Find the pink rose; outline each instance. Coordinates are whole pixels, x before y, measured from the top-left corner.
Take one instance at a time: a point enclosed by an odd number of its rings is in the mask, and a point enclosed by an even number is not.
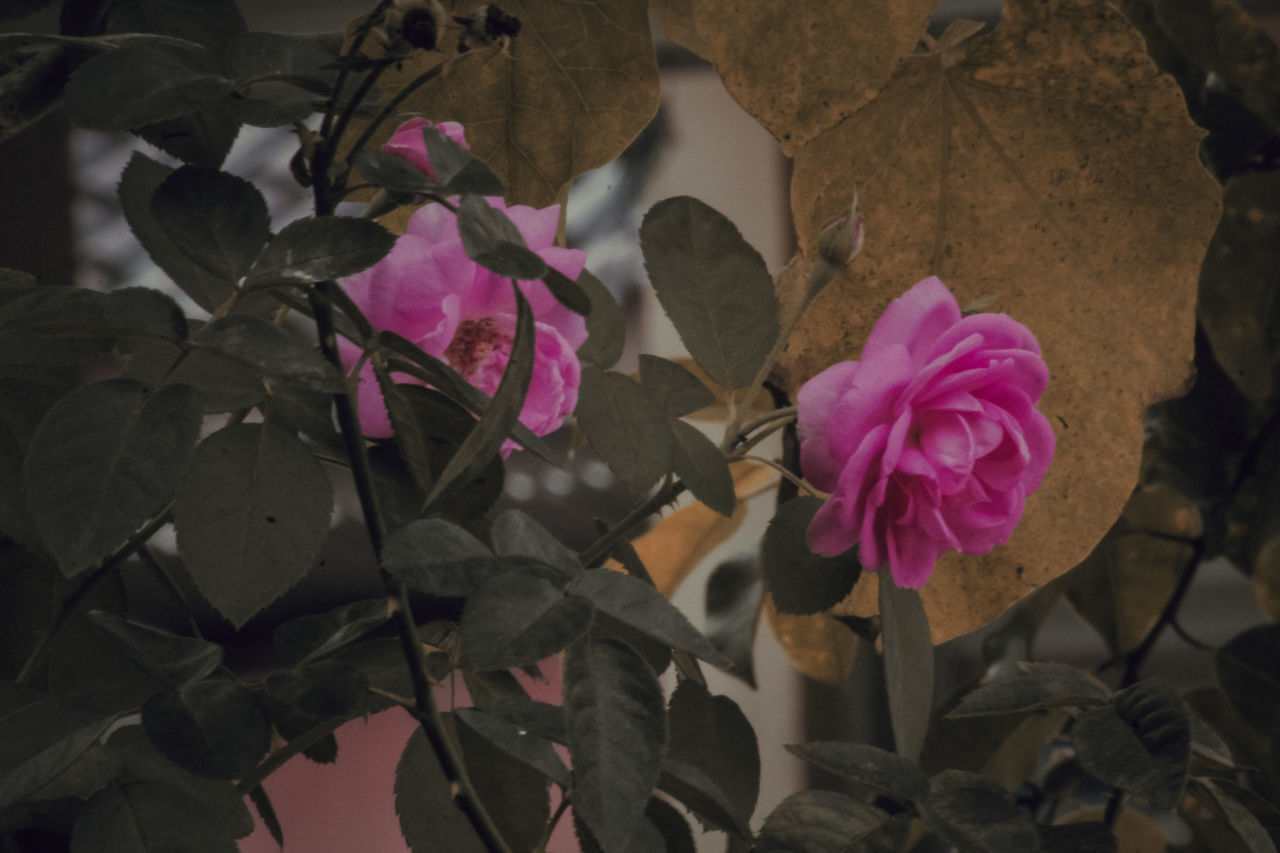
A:
[[[952,549],[968,554],[983,554],[1008,540],[1023,511],[1025,498],[1039,486],[1054,455],[1055,437],[1047,419],[1035,408],[1050,376],[1035,338],[1025,326],[1003,314],[983,313],[962,317],[955,298],[938,278],[931,276],[891,303],[877,322],[863,348],[861,360],[835,364],[806,383],[798,393],[802,469],[808,480],[832,496],[813,517],[807,539],[813,552],[831,557],[859,544],[859,559],[868,570],[888,564],[897,585],[918,589],[928,580],[938,556]]]
[[[422,131],[423,127],[434,127],[446,136],[469,150],[462,125],[456,122],[444,122],[436,125],[423,118],[416,118],[405,121],[398,126],[386,144],[381,147],[382,151],[396,155],[408,161],[434,181],[436,175],[430,163],[426,150]]]

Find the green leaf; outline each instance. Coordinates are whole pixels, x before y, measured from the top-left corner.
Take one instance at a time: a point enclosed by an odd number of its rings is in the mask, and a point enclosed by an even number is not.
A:
[[[35,275],[28,272],[4,267],[0,267],[0,291],[14,290],[13,291],[29,289],[38,286],[39,280]]]
[[[1006,680],[986,683],[965,696],[956,708],[947,714],[947,718],[955,718],[1034,711],[1058,707],[1075,707],[1086,708],[1105,704],[1111,697],[1111,690],[1089,672],[1068,665],[1050,662],[1024,662],[1019,664],[1022,673]]]
[[[350,276],[376,264],[389,252],[397,238],[376,222],[354,217],[327,216],[318,218],[306,218],[293,221],[272,238],[250,269],[244,286],[250,288],[307,284]]]
[[[175,118],[149,124],[136,130],[137,135],[160,150],[188,164],[218,170],[229,153],[239,133],[241,123],[233,108],[234,101],[224,100],[207,108]]]
[[[92,35],[98,33],[155,33],[170,36],[203,45],[218,54],[238,35],[245,31],[246,24],[236,4],[231,0],[115,0],[104,7],[93,0],[66,0],[61,16],[62,32],[71,35]]]
[[[1276,656],[1276,649],[1280,647],[1280,624],[1267,624],[1248,629],[1238,634],[1215,652],[1215,665],[1218,681],[1234,707],[1244,719],[1260,731],[1267,732],[1274,725],[1280,710],[1280,656]]]
[[[506,751],[467,725],[454,726],[469,776],[481,802],[493,804],[490,813],[501,835],[513,850],[535,850],[538,845],[550,814],[547,780],[540,771],[512,758]]]
[[[648,354],[641,354],[639,358],[640,382],[655,404],[669,415],[679,418],[716,403],[714,393],[686,368],[672,361]]]
[[[1157,682],[1141,682],[1114,695],[1113,704],[1091,710],[1077,720],[1072,732],[1078,759],[1085,770],[1104,782],[1142,797],[1158,808],[1171,808],[1178,803],[1186,779],[1190,758],[1190,724],[1188,710],[1173,687]]]
[[[1078,853],[1078,851],[1090,851],[1090,853],[1118,853],[1117,840],[1111,831],[1102,822],[1090,821],[1081,823],[1048,826],[1044,825],[1037,825],[1041,853]]]
[[[512,570],[516,566],[510,561],[498,558],[481,542],[465,529],[444,519],[430,518],[413,521],[388,535],[382,553],[382,568],[394,576],[400,578],[416,589],[434,595],[461,597],[473,594],[494,577]]]
[[[143,781],[107,787],[90,798],[76,823],[71,840],[71,853],[167,853],[172,850],[187,853],[235,853],[237,846],[223,823],[198,800],[180,789],[156,782]]]
[[[270,743],[270,724],[261,703],[249,690],[237,682],[229,679],[211,679],[150,697],[142,706],[142,723],[147,736],[157,750],[179,766],[197,773],[226,778],[239,778],[251,770],[268,750]]]
[[[497,454],[518,420],[533,373],[535,353],[535,332],[532,311],[522,292],[513,284],[517,309],[516,330],[507,364],[491,402],[443,470],[427,496],[426,505],[431,505],[455,484],[463,486],[483,470],[493,454]]]
[[[430,180],[426,175],[400,156],[382,151],[365,149],[352,154],[351,161],[365,179],[374,185],[396,192],[418,195],[438,193],[441,188]]]
[[[130,380],[107,380],[72,391],[51,408],[32,437],[24,464],[24,483],[32,519],[65,576],[72,577],[96,565],[169,501],[187,465],[200,428],[200,410],[194,391],[184,386],[170,386],[155,391]]]
[[[230,40],[223,57],[224,68],[229,77],[239,80],[272,76],[282,77],[298,86],[307,87],[314,83],[329,85],[336,79],[337,71],[325,68],[340,55],[343,36],[339,33],[286,34],[254,31],[244,32]]]
[[[603,568],[585,570],[573,583],[570,590],[573,595],[590,601],[594,607],[627,625],[674,648],[685,650],[717,666],[727,666],[729,662],[687,619],[683,614],[652,585],[629,575]]]
[[[241,178],[207,167],[187,165],[175,170],[160,183],[151,197],[151,213],[176,250],[197,267],[210,275],[234,284],[246,275],[270,237],[270,220],[265,200],[255,186]]]
[[[186,480],[176,497],[175,518],[178,546],[198,590],[232,623],[239,627],[305,575],[318,554],[328,528],[332,505],[331,485],[326,472],[296,436],[268,424],[238,424],[216,432],[198,447]]]
[[[755,731],[736,703],[727,696],[712,696],[704,686],[687,679],[680,682],[670,699],[668,711],[669,738],[667,760],[683,762],[702,771],[723,793],[737,825],[747,826],[756,807],[760,783],[760,759]]]
[[[585,269],[576,282],[590,300],[590,312],[586,316],[587,338],[577,350],[580,360],[605,371],[614,365],[622,355],[626,338],[626,321],[621,309],[607,287],[596,277]]]
[[[753,849],[759,853],[842,853],[860,839],[875,831],[888,819],[888,815],[867,804],[841,793],[819,790],[810,790],[793,794],[780,803],[766,819],[760,833],[759,844]]]
[[[428,158],[442,191],[451,194],[470,194],[480,196],[504,196],[504,188],[500,179],[481,161],[471,154],[469,150],[450,138],[434,126],[424,126],[422,130]]]
[[[1277,849],[1272,839],[1256,816],[1244,805],[1233,798],[1207,778],[1193,777],[1187,780],[1187,791],[1219,819],[1227,823],[1252,853],[1274,853]]]
[[[410,737],[397,763],[394,789],[395,807],[404,839],[413,853],[434,853],[445,850],[458,853],[485,853],[485,849],[465,816],[454,804],[449,783],[423,731],[418,727]]]
[[[476,195],[464,195],[457,207],[457,221],[461,242],[469,258],[489,270],[505,277],[528,280],[543,278],[548,268],[543,259],[527,247],[519,230],[504,213],[492,207],[483,197]]]
[[[570,784],[569,771],[549,740],[491,711],[477,708],[459,708],[454,712],[457,719],[468,728],[485,738],[505,753],[535,770],[567,791]]]
[[[813,614],[827,610],[847,597],[861,575],[862,567],[853,548],[831,559],[811,552],[808,544],[807,531],[812,518],[824,502],[819,498],[801,495],[781,505],[767,527],[761,546],[761,564],[766,586],[780,613]]]
[[[616,641],[585,639],[570,646],[564,658],[564,710],[575,781],[572,793],[575,812],[585,822],[606,853],[622,853],[640,820],[660,771],[667,730],[662,689],[647,665],[630,647]]]
[[[65,89],[63,101],[64,110],[73,124],[93,130],[127,130],[207,110],[224,102],[232,93],[234,85],[217,72],[213,57],[204,49],[149,41],[125,43],[115,50],[104,52],[88,60],[73,73]]]
[[[276,381],[316,391],[335,393],[345,390],[345,383],[341,374],[317,349],[299,336],[259,318],[245,315],[230,315],[211,322],[192,339],[195,345],[215,352]]]
[[[284,844],[283,830],[273,803],[261,784],[251,788],[247,795],[252,802],[259,817],[268,830],[275,842],[282,848]]]
[[[920,805],[923,815],[931,827],[959,849],[960,853],[1035,853],[1040,843],[1036,827],[1029,817],[1017,807],[1009,793],[997,783],[973,773],[957,770],[946,770],[931,778],[928,800]]]
[[[844,742],[814,742],[786,746],[787,751],[828,771],[852,780],[887,795],[903,805],[924,799],[929,789],[928,779],[915,763],[885,750],[869,745]]]
[[[0,717],[0,808],[6,808],[22,800],[58,776],[93,745],[112,722],[112,718],[92,709],[57,698],[39,698],[44,695],[31,691],[36,701],[27,701],[9,709]]]
[[[690,827],[682,814],[666,801],[653,796],[646,807],[644,820],[658,830],[664,843],[660,853],[696,853],[696,847]]]
[[[490,534],[495,553],[504,557],[523,557],[539,561],[560,570],[568,579],[582,571],[576,555],[541,525],[524,512],[517,509],[509,509],[500,513],[491,525]]]
[[[683,421],[674,418],[669,421],[673,442],[671,461],[673,471],[689,489],[694,496],[715,511],[726,517],[732,516],[736,503],[735,489],[725,453],[699,429]]]
[[[560,304],[574,312],[585,317],[592,313],[592,301],[585,290],[576,282],[549,265],[542,279],[547,288]]]
[[[752,687],[756,687],[753,664],[753,650],[763,594],[763,582],[758,562],[750,558],[725,561],[716,567],[707,580],[705,600],[705,637],[732,662],[726,671],[740,678]]]
[[[639,383],[620,373],[603,371],[584,364],[576,415],[593,448],[633,493],[642,493],[667,472],[674,445],[674,439],[665,414],[661,412]]]
[[[931,714],[934,672],[934,652],[927,618],[918,591],[896,587],[889,572],[880,572],[879,595],[886,685],[897,754],[914,762],[919,759]]]
[[[368,688],[367,678],[358,670],[340,661],[330,660],[306,664],[295,669],[279,670],[271,673],[266,680],[265,687],[270,696],[305,717],[316,720],[338,718],[345,719],[359,714]]]
[[[730,221],[706,204],[687,196],[660,201],[646,214],[639,233],[646,266],[658,299],[696,362],[718,383],[728,389],[744,386],[752,380],[779,336],[778,305],[771,276],[758,252],[748,244]]]
[[[520,571],[510,571],[491,579],[468,599],[463,612],[459,631],[462,650],[462,665],[467,668],[481,670],[497,670],[536,662],[563,649],[585,632],[591,624],[593,609],[589,601],[565,595],[545,579]]]
[[[386,597],[358,601],[334,608],[325,613],[300,616],[280,625],[273,634],[273,643],[281,659],[287,663],[299,665],[324,657],[350,644],[386,623],[389,617],[389,605]]]
[[[180,636],[100,610],[89,612],[89,618],[101,628],[131,659],[168,686],[178,688],[207,677],[222,664],[223,650],[216,644],[200,639]]]

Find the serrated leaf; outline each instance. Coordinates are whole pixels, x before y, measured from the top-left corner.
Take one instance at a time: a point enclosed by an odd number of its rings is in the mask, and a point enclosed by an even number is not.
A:
[[[643,660],[627,646],[614,640],[585,639],[570,646],[565,656],[563,703],[575,782],[573,794],[575,812],[589,826],[605,853],[623,853],[635,827],[639,824],[651,791],[658,778],[667,729],[661,687]]]
[[[681,420],[672,418],[669,422],[672,439],[671,467],[674,472],[689,489],[693,496],[725,517],[732,517],[736,504],[736,497],[732,478],[724,452],[699,429]]]
[[[785,746],[789,752],[822,768],[888,795],[903,805],[924,799],[929,789],[928,779],[915,763],[893,753],[870,745],[844,742],[814,742]]]
[[[317,217],[292,221],[270,240],[249,271],[244,284],[245,288],[255,288],[288,285],[303,285],[352,275],[374,265],[391,250],[396,238],[379,223],[360,218],[340,216]]]
[[[504,557],[524,557],[539,561],[560,570],[568,577],[578,574],[581,569],[576,554],[526,513],[517,509],[509,509],[500,513],[491,525],[490,534],[495,553]]]
[[[481,802],[492,804],[491,815],[500,834],[513,850],[533,850],[537,848],[550,814],[547,779],[540,772],[521,761],[513,761],[506,751],[468,726],[454,726],[469,776]]]
[[[1091,710],[1078,719],[1071,732],[1079,761],[1087,771],[1106,783],[1143,797],[1158,808],[1172,808],[1181,796],[1190,760],[1190,724],[1187,708],[1173,687],[1156,682],[1140,682],[1115,694],[1112,705]]]
[[[242,33],[230,40],[223,56],[223,62],[228,76],[239,80],[285,74],[290,81],[301,78],[295,85],[304,85],[305,81],[330,82],[336,77],[336,72],[324,69],[341,53],[342,37],[339,33],[288,34],[252,31]]]
[[[761,566],[766,587],[780,613],[815,614],[826,610],[843,600],[861,576],[862,567],[853,548],[831,559],[813,553],[808,546],[807,529],[814,515],[823,504],[822,499],[801,495],[781,505],[767,527],[761,546]]]
[[[97,564],[170,500],[190,460],[200,425],[200,409],[195,393],[185,386],[170,386],[155,391],[130,380],[109,380],[80,388],[63,397],[48,411],[31,440],[24,463],[24,484],[32,519],[65,576],[72,577]]]
[[[238,424],[216,432],[198,447],[188,475],[176,498],[175,518],[178,546],[197,588],[233,625],[242,625],[305,575],[318,554],[329,525],[332,497],[329,477],[298,437],[268,424]]]
[[[705,637],[732,662],[726,671],[742,679],[751,687],[756,687],[753,663],[753,650],[756,631],[758,625],[763,591],[763,582],[757,560],[749,559],[724,561],[713,570],[707,581],[705,599]]]
[[[612,367],[622,355],[626,338],[626,323],[621,309],[607,287],[588,271],[584,270],[576,282],[590,300],[590,312],[586,316],[587,338],[578,349],[578,355],[581,360],[603,370]]]
[[[1238,634],[1216,651],[1214,660],[1218,681],[1234,707],[1246,721],[1261,731],[1269,731],[1280,713],[1280,658],[1274,652],[1280,645],[1280,624],[1267,624],[1248,629]]]
[[[659,301],[694,359],[718,384],[731,389],[750,383],[779,335],[778,303],[771,277],[760,254],[745,241],[730,220],[702,202],[687,196],[659,202],[645,215],[640,234],[646,268]]]
[[[115,50],[102,53],[88,60],[73,73],[64,92],[63,104],[69,118],[76,125],[95,130],[126,130],[207,110],[224,101],[233,91],[233,83],[217,73],[214,58],[206,51],[195,47],[145,41],[124,44]]]
[[[1069,665],[1049,662],[1020,663],[1022,673],[1011,678],[982,685],[964,697],[955,709],[946,715],[950,718],[1015,713],[1058,707],[1092,707],[1104,704],[1110,699],[1111,690],[1090,673]]]
[[[543,259],[527,247],[519,230],[505,213],[494,208],[480,195],[464,195],[457,207],[457,221],[460,238],[467,256],[481,266],[500,275],[511,278],[528,280],[543,278],[548,267]]]
[[[657,406],[673,417],[682,417],[715,403],[715,394],[692,373],[676,362],[648,354],[641,354],[639,358],[639,372],[641,384]]]
[[[231,315],[211,322],[194,337],[193,343],[250,368],[265,377],[311,390],[335,393],[345,390],[343,377],[315,346],[305,342],[297,335],[259,318],[245,315]]]
[[[113,720],[99,711],[57,698],[37,698],[5,710],[0,719],[0,808],[6,808],[20,801],[58,776],[95,743]]]
[[[402,579],[411,586],[429,594],[447,596],[466,596],[474,593],[495,576],[512,570],[513,564],[509,561],[498,558],[482,543],[466,530],[444,519],[431,518],[414,521],[394,531],[387,537],[382,554],[382,568],[391,574]]]
[[[811,790],[789,795],[765,820],[756,849],[760,853],[843,853],[853,843],[875,831],[888,819],[888,815],[869,805],[837,792],[817,790]]]
[[[385,597],[358,601],[332,609],[325,613],[300,616],[282,624],[273,632],[273,643],[282,660],[295,665],[318,659],[346,646],[386,623],[389,617],[389,605]]]
[[[1010,794],[999,784],[973,773],[957,770],[945,770],[930,779],[928,800],[920,806],[927,822],[962,853],[1035,853],[1040,845],[1036,826],[1027,815],[1018,808]]]
[[[219,645],[197,638],[180,636],[100,610],[95,610],[87,614],[131,659],[170,687],[178,688],[208,676],[222,664],[223,650]]]
[[[142,723],[147,736],[156,749],[178,765],[193,772],[225,778],[239,778],[251,770],[268,750],[270,743],[270,725],[263,706],[246,687],[232,680],[216,679],[196,683],[177,690],[155,694],[142,705]]]
[[[569,771],[549,740],[489,710],[474,708],[459,708],[454,713],[459,721],[509,755],[537,771],[567,791],[570,784]]]
[[[934,667],[934,652],[927,619],[917,590],[898,588],[886,572],[879,586],[886,687],[897,754],[913,761],[919,759],[932,710]]]
[[[270,220],[265,200],[255,186],[241,178],[208,167],[188,165],[179,168],[166,177],[155,190],[150,201],[152,215],[175,249],[196,266],[210,275],[234,284],[246,275],[270,237]]]
[[[441,188],[429,179],[425,174],[400,156],[386,152],[365,149],[355,153],[351,158],[353,164],[364,178],[374,185],[397,192],[418,195],[438,192]]]
[[[450,194],[465,194],[500,197],[504,195],[504,188],[500,179],[467,149],[433,126],[426,125],[422,129],[427,156],[442,190]]]
[[[259,784],[250,789],[247,795],[253,804],[260,819],[265,826],[275,842],[283,849],[284,843],[283,829],[281,825],[273,803],[263,786]]]
[[[747,826],[756,807],[760,784],[760,759],[755,731],[737,704],[727,696],[712,696],[705,687],[687,679],[680,682],[670,699],[668,711],[669,736],[667,762],[679,761],[701,770],[723,792],[738,825]]]
[[[563,649],[587,631],[594,610],[587,600],[567,596],[546,580],[522,571],[508,571],[491,579],[467,599],[459,628],[462,650],[462,665],[470,669],[495,670],[536,662]]]
[[[396,766],[394,793],[396,811],[404,839],[413,853],[433,853],[442,849],[459,853],[485,853],[485,849],[465,816],[454,804],[449,784],[423,731],[418,727],[411,735]]]
[[[549,265],[542,279],[547,288],[559,303],[573,312],[585,317],[590,315],[593,308],[592,299],[578,283]]]
[[[1243,804],[1233,798],[1207,778],[1198,778],[1194,777],[1187,780],[1187,792],[1212,812],[1219,819],[1227,822],[1252,853],[1273,853],[1277,849],[1274,842],[1258,818]]]
[[[304,717],[316,720],[330,718],[345,718],[359,714],[368,689],[368,682],[363,673],[341,661],[330,660],[306,664],[295,669],[277,670],[267,677],[265,687],[271,697],[288,706]]]
[[[186,791],[157,782],[140,781],[107,787],[89,799],[72,832],[70,850],[74,853],[164,853],[181,849],[184,853],[235,853],[237,847],[225,824]]]
[[[638,382],[620,373],[602,371],[584,364],[578,405],[575,413],[593,448],[634,494],[643,492],[667,471],[674,444],[674,439],[665,414],[660,411]]]
[[[729,662],[687,619],[679,610],[650,584],[629,575],[603,568],[586,570],[571,584],[571,593],[591,602],[594,607],[627,625],[674,648],[685,650],[717,666],[727,666]]]

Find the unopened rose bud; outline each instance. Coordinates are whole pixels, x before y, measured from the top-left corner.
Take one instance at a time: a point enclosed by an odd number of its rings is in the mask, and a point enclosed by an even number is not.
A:
[[[861,251],[864,241],[863,219],[859,207],[856,193],[849,211],[828,223],[819,236],[818,249],[820,257],[827,262],[837,267],[842,267]]]
[[[439,27],[436,17],[430,10],[423,8],[415,8],[409,10],[405,13],[401,24],[403,38],[411,45],[422,50],[435,50],[439,35]]]

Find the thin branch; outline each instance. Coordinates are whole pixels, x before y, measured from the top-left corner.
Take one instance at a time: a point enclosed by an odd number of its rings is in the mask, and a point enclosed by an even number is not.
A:
[[[1123,657],[1124,667],[1120,684],[1121,688],[1131,686],[1139,680],[1141,668],[1154,648],[1165,627],[1176,621],[1178,611],[1189,590],[1202,560],[1204,549],[1204,539],[1198,539],[1191,543],[1193,551],[1179,579],[1178,584],[1154,625],[1135,649]]]
[[[340,718],[327,718],[317,723],[300,735],[269,755],[236,783],[237,790],[242,794],[246,794],[259,785],[272,773],[292,758],[319,742],[347,721]]]

